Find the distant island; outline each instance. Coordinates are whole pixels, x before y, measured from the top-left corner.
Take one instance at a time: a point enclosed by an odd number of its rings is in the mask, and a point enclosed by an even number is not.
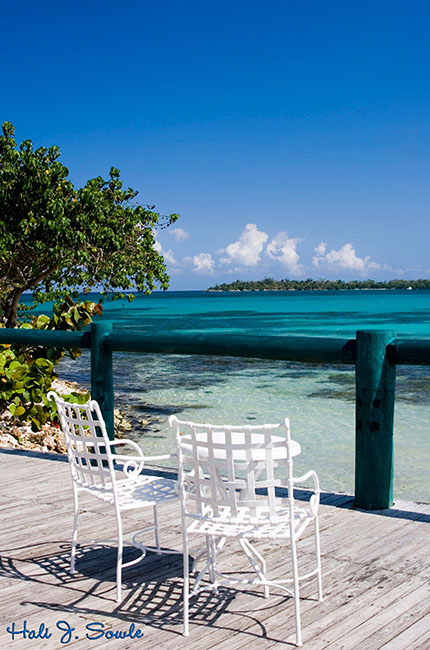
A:
[[[430,289],[430,279],[377,281],[371,280],[356,280],[345,282],[341,280],[315,280],[311,279],[303,280],[291,280],[287,279],[279,280],[275,280],[271,278],[267,278],[259,281],[245,281],[237,280],[230,283],[222,283],[209,288],[206,291],[218,292],[225,291],[317,291],[328,290],[333,291],[340,290],[401,289],[405,290],[418,289]]]

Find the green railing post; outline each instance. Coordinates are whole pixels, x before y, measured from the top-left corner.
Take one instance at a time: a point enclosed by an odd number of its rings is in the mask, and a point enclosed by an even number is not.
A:
[[[112,326],[110,322],[102,322],[98,323],[92,323],[91,328],[91,397],[99,402],[105,422],[108,435],[110,440],[114,440],[114,419],[113,415],[114,405],[113,372],[112,374],[112,352],[108,344]]]
[[[355,470],[355,505],[363,509],[374,510],[389,508],[393,502],[393,433],[395,390],[395,378],[396,366],[387,359],[386,347],[394,339],[394,333],[387,331],[357,331],[356,386],[356,447]]]

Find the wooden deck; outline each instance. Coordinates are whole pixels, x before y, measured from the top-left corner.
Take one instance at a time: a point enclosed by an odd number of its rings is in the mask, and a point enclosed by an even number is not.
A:
[[[115,601],[115,551],[106,546],[80,549],[75,577],[68,574],[72,513],[71,487],[67,462],[62,458],[1,449],[0,551],[1,555],[0,592],[0,648],[59,648],[69,646],[76,650],[102,647],[128,649],[227,648],[294,648],[294,614],[291,600],[275,593],[265,600],[257,591],[223,591],[221,596],[200,596],[191,609],[190,638],[182,638],[181,599],[182,557],[149,555],[139,564],[124,571],[124,601],[118,606]],[[398,502],[392,510],[366,513],[352,509],[352,498],[344,495],[323,494],[321,513],[321,531],[324,603],[316,602],[314,582],[305,583],[302,592],[302,630],[305,650],[335,649],[340,650],[409,650],[430,648],[430,605],[428,579],[430,560],[430,506]],[[88,498],[80,522],[80,533],[84,538],[113,536],[115,532],[114,518],[93,499]],[[180,549],[181,541],[177,505],[163,509],[163,546]],[[290,558],[280,546],[267,542],[261,545],[274,572],[288,574]],[[302,570],[313,565],[312,538],[301,541],[299,560]],[[233,548],[224,554],[229,569],[247,570],[246,560]],[[141,514],[131,513],[125,519],[127,532],[142,527]],[[131,629],[135,638],[107,638],[113,633],[125,633]],[[40,638],[23,638],[23,623]],[[15,624],[15,639],[8,631]],[[86,634],[101,637],[89,640]],[[75,628],[68,637],[67,628]]]

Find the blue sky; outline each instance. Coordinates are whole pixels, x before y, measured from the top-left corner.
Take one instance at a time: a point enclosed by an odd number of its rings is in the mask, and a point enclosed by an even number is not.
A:
[[[107,176],[110,166],[119,167],[124,184],[139,190],[139,200],[165,214],[177,211],[182,216],[173,228],[157,233],[158,245],[167,262],[172,289],[198,289],[233,279],[290,278],[430,278],[429,162],[430,140],[429,44],[430,4],[424,0],[361,2],[321,0],[245,1],[100,1],[65,3],[3,0],[2,9],[0,120],[14,123],[18,142],[28,137],[38,145],[58,144],[72,181],[79,186],[92,176]]]

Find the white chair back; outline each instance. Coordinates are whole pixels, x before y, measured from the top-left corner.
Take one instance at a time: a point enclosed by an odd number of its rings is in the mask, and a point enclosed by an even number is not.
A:
[[[56,403],[61,426],[66,438],[66,445],[73,479],[77,486],[89,490],[113,491],[115,484],[115,474],[109,440],[99,405],[96,401],[92,400],[84,404],[76,404],[67,402],[58,397],[54,392],[48,393],[48,398],[54,398]]]
[[[278,521],[280,500],[276,493],[276,488],[288,488],[289,516],[294,519],[293,463],[291,458],[300,452],[300,446],[290,438],[289,420],[285,419],[282,424],[257,426],[224,426],[183,422],[172,416],[169,423],[175,429],[179,472],[178,477],[179,487],[183,495],[185,517],[214,521],[222,519],[223,525],[247,521],[254,525],[274,524]],[[284,505],[282,515],[285,522],[286,513]]]

